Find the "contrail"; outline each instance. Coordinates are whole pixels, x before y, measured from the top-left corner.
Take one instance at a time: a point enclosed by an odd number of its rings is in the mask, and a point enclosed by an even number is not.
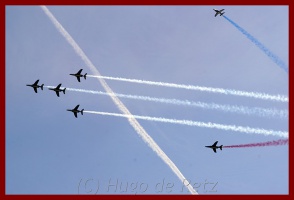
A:
[[[176,124],[184,125],[201,127],[206,128],[212,128],[229,131],[234,131],[239,132],[250,133],[275,136],[284,137],[288,138],[288,132],[282,131],[267,130],[263,129],[246,127],[241,126],[229,125],[220,124],[209,122],[205,122],[186,120],[181,120],[164,118],[158,117],[142,116],[136,115],[132,115],[134,118],[143,120],[160,122]],[[114,113],[105,112],[89,111],[84,111],[84,113],[96,114],[100,115],[111,116],[127,118],[131,117],[129,115]]]
[[[117,96],[111,95],[113,101],[121,112],[128,116],[128,120],[134,129],[139,135],[149,146],[152,150],[156,152],[159,157],[166,163],[177,176],[181,181],[183,183],[187,180],[177,167],[150,136],[133,116],[123,103],[119,100]],[[100,76],[100,73],[85,54],[79,46],[70,35],[57,20],[53,15],[47,8],[46,6],[41,6],[41,7],[45,13],[49,18],[56,28],[73,48],[75,51],[81,58],[90,69],[93,74]],[[112,90],[104,80],[98,79],[101,84],[107,93],[114,94]],[[190,184],[186,185],[185,185],[191,194],[198,194]]]
[[[233,25],[242,33],[252,42],[268,56],[273,61],[284,70],[287,72],[288,72],[288,68],[284,62],[277,56],[273,53],[260,42],[255,38],[251,35],[245,30],[242,28],[236,23],[227,17],[226,16],[222,16]]]
[[[207,87],[190,85],[179,84],[162,82],[148,81],[144,80],[132,79],[116,77],[103,76],[99,75],[86,75],[89,77],[111,80],[128,82],[135,83],[143,84],[160,86],[176,88],[181,89],[194,90],[206,92],[217,93],[221,94],[239,96],[248,97],[265,100],[269,100],[283,102],[288,102],[288,97],[283,95],[272,95],[263,93],[251,92],[235,90],[230,89],[218,88]]]
[[[249,115],[253,115],[261,117],[276,118],[284,119],[288,118],[288,110],[267,109],[263,108],[255,107],[252,108],[243,106],[229,105],[225,105],[213,103],[196,102],[192,101],[184,100],[173,99],[159,98],[151,97],[147,96],[131,95],[126,94],[114,93],[113,94],[100,91],[88,90],[72,88],[67,88],[67,91],[81,92],[86,93],[102,95],[109,96],[118,96],[116,97],[131,99],[148,101],[160,103],[171,104],[181,106],[188,106],[200,108],[220,111],[240,114]],[[54,88],[54,86],[45,86],[43,87]]]
[[[223,148],[237,148],[254,147],[259,147],[272,146],[287,145],[288,143],[288,139],[279,139],[281,140],[277,140],[265,142],[255,143],[243,144],[237,145],[223,146]]]

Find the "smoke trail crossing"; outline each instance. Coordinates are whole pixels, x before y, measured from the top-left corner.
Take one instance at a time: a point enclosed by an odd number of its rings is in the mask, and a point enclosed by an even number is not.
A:
[[[185,100],[172,99],[160,98],[145,96],[132,95],[115,93],[112,94],[100,91],[88,90],[72,88],[67,88],[67,91],[81,92],[86,93],[102,95],[109,96],[114,95],[118,97],[131,99],[148,101],[168,104],[172,104],[182,106],[187,106],[196,107],[204,109],[216,110],[219,111],[235,113],[247,115],[253,115],[261,117],[276,117],[281,119],[285,119],[288,118],[288,110],[267,109],[255,107],[251,108],[243,106],[228,105],[224,105],[213,103],[196,102]],[[54,86],[45,86],[43,87],[54,88]]]
[[[243,144],[237,145],[223,146],[223,148],[237,148],[254,147],[259,147],[274,146],[287,145],[288,143],[288,139],[279,139],[281,140],[277,140],[265,142],[255,143]]]
[[[272,60],[279,66],[284,70],[287,72],[288,72],[288,68],[284,62],[277,56],[273,53],[260,42],[246,31],[233,21],[227,17],[225,16],[223,16],[223,17],[239,30],[242,33],[252,42],[260,49]]]
[[[177,176],[183,184],[186,179],[177,167],[162,150],[132,115],[122,102],[114,95],[110,96],[117,107],[120,111],[128,116],[128,120],[131,125],[138,134],[149,146],[170,168]],[[46,6],[41,6],[42,9],[49,18],[56,28],[73,48],[75,51],[81,58],[94,74],[100,75],[99,71],[96,68],[85,54],[83,51],[70,35],[57,20],[53,15],[47,8]],[[104,80],[98,79],[101,84],[107,93],[114,94],[112,90]],[[189,185],[185,185],[191,194],[198,194],[190,184]]]
[[[268,130],[256,128],[245,127],[241,126],[229,125],[220,124],[209,122],[203,122],[187,120],[181,120],[164,118],[158,117],[142,116],[136,115],[132,115],[134,118],[143,120],[160,122],[176,124],[184,125],[201,127],[206,128],[213,128],[228,131],[234,131],[238,132],[249,133],[260,134],[270,136],[268,135],[275,136],[284,137],[288,138],[288,132],[280,131]],[[122,114],[105,112],[90,111],[84,111],[84,113],[96,114],[100,115],[109,116],[120,117],[127,118],[131,116]]]
[[[230,89],[216,88],[199,86],[189,85],[170,83],[160,82],[141,80],[116,77],[103,76],[99,75],[87,75],[87,77],[88,77],[111,80],[127,82],[134,83],[144,84],[148,85],[152,85],[168,87],[181,89],[194,90],[205,92],[217,93],[221,94],[239,96],[248,97],[265,100],[269,100],[283,102],[288,102],[288,97],[283,95],[272,95],[263,93],[251,92],[235,90]]]

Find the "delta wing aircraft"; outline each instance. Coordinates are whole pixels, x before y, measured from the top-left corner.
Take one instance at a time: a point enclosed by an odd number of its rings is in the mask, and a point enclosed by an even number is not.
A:
[[[78,110],[79,105],[78,105],[73,109],[67,109],[67,111],[69,111],[73,112],[75,117],[77,118],[77,113],[81,112],[82,116],[83,114],[84,109],[80,110]]]
[[[219,14],[221,16],[226,12],[221,12],[225,10],[224,9],[218,10],[216,9],[212,9],[217,13],[215,13],[215,17]]]
[[[205,146],[205,147],[210,148],[212,148],[215,153],[217,153],[216,150],[218,148],[220,148],[221,151],[223,146],[224,145],[216,146],[218,142],[217,140],[213,145],[209,146]]]
[[[40,87],[42,91],[43,89],[44,84],[40,85],[41,86],[38,85],[39,79],[36,81],[35,82],[35,83],[31,85],[27,84],[26,86],[28,86],[33,87],[33,88],[35,92],[36,94],[37,92],[37,88],[39,88]]]
[[[60,89],[61,85],[60,83],[56,88],[49,88],[49,90],[51,90],[55,91],[57,96],[59,97],[59,92],[63,92],[65,95],[65,92],[66,88],[62,89]]]
[[[69,74],[76,77],[79,83],[80,81],[80,77],[84,77],[85,81],[86,79],[86,77],[87,73],[84,74],[86,75],[82,75],[81,73],[83,69],[81,69],[75,74]]]

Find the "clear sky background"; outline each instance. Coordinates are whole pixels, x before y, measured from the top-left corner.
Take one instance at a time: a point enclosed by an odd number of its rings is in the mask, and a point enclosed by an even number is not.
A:
[[[39,6],[6,6],[6,194],[134,194],[188,194],[187,190],[168,166],[144,143],[125,118],[120,118],[96,115],[86,113],[76,119],[67,109],[72,109],[78,104],[86,110],[110,112],[119,112],[110,97],[67,91],[59,97],[47,88],[35,94],[32,88],[25,86],[40,79],[40,84],[57,86],[60,82],[65,87],[105,91],[95,78],[82,79],[80,83],[69,73],[75,73],[80,69],[91,74],[89,69],[54,26]],[[214,17],[213,8],[225,8],[225,15],[237,23],[283,60],[288,65],[288,6],[106,6],[49,6],[48,8],[80,46],[102,75],[129,78],[241,90],[275,94],[288,95],[288,73],[284,71],[223,17]],[[288,194],[288,145],[275,147],[226,149],[215,153],[203,146],[212,144],[217,140],[224,145],[230,145],[263,142],[280,139],[274,136],[268,136],[139,120],[140,124],[177,166],[183,174],[198,190],[199,194]],[[187,107],[125,99],[121,99],[132,114],[159,117],[190,120],[277,130],[288,131],[288,119],[273,119]],[[143,85],[113,81],[106,81],[116,93],[139,95],[223,104],[282,109],[288,109],[288,103],[274,102],[202,92]]]

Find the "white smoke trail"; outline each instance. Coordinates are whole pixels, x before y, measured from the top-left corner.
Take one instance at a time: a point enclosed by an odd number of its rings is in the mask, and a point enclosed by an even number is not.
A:
[[[239,96],[248,97],[265,100],[269,100],[283,102],[288,102],[288,97],[283,95],[272,95],[264,93],[252,92],[228,89],[220,88],[205,87],[201,86],[188,85],[171,83],[159,82],[142,80],[117,77],[113,77],[97,75],[87,75],[87,77],[91,77],[95,78],[112,80],[128,82],[135,83],[143,84],[160,86],[176,88],[181,89],[194,90],[206,92],[217,93],[221,94]]]
[[[183,184],[186,180],[186,179],[177,167],[149,135],[139,123],[132,115],[122,102],[113,94],[111,97],[113,101],[122,113],[126,114],[129,122],[142,139],[147,143],[152,150],[156,152],[159,157],[166,163],[177,176]],[[79,46],[70,35],[57,20],[53,15],[47,8],[46,6],[41,6],[41,7],[45,13],[49,18],[56,28],[73,48],[75,51],[81,58],[90,69],[93,74],[100,76],[100,73],[85,54]],[[101,84],[107,93],[114,94],[112,90],[104,80],[98,79]],[[185,185],[191,194],[198,194],[190,184],[189,185]]]
[[[184,125],[201,127],[208,128],[212,128],[224,130],[229,131],[234,131],[238,132],[251,133],[275,136],[283,137],[288,138],[288,132],[280,131],[268,130],[256,128],[245,127],[241,126],[229,125],[220,124],[209,122],[203,122],[187,120],[181,120],[164,118],[158,117],[143,116],[135,115],[131,115],[135,118],[150,121],[154,121],[167,123],[178,124]],[[127,118],[131,116],[128,115],[115,113],[104,112],[90,111],[84,111],[84,113],[103,115],[119,117]]]
[[[81,92],[86,93],[102,95],[106,95],[109,96],[114,95],[118,97],[131,99],[148,101],[161,103],[172,104],[182,106],[187,106],[196,107],[204,109],[216,110],[219,111],[235,113],[247,115],[253,115],[261,117],[276,117],[281,119],[285,119],[288,118],[288,110],[267,109],[263,108],[255,107],[252,108],[243,106],[229,105],[223,105],[214,103],[194,102],[195,101],[182,100],[174,99],[158,98],[146,96],[133,95],[123,94],[116,93],[112,94],[100,91],[88,90],[72,88],[67,88],[67,91]],[[43,86],[46,87],[54,88],[54,86]]]

